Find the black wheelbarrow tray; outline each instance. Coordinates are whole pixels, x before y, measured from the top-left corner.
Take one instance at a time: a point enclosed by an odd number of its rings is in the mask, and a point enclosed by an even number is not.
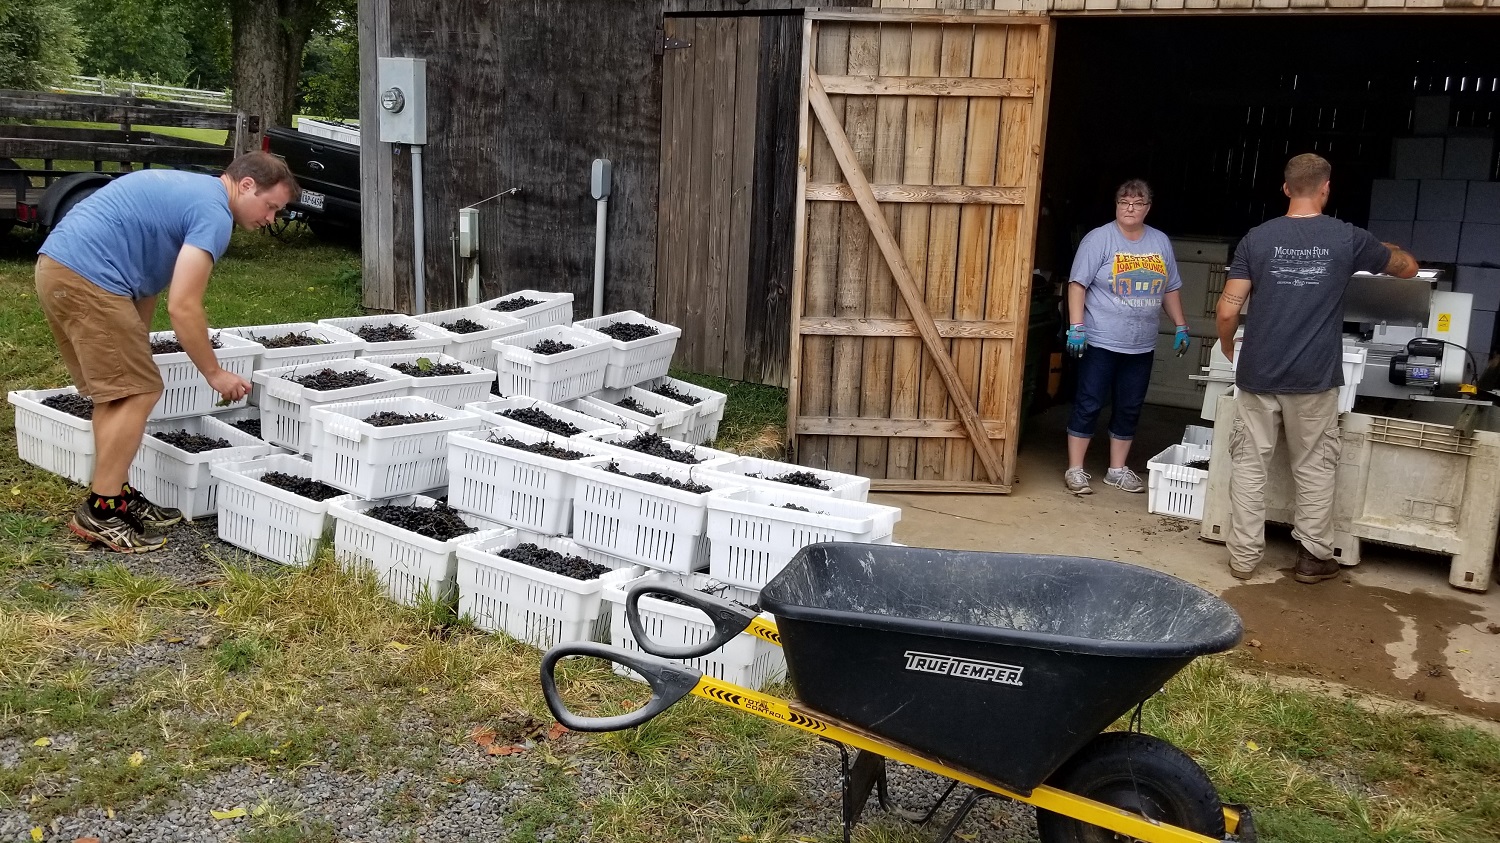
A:
[[[643,653],[587,642],[555,646],[543,656],[541,675],[546,701],[559,722],[576,731],[607,731],[639,726],[690,693],[807,731],[859,752],[852,766],[844,755],[845,835],[876,784],[885,802],[883,759],[890,758],[976,788],[948,828],[951,833],[977,798],[995,793],[1035,805],[1043,843],[1128,838],[1157,842],[1255,839],[1248,809],[1224,806],[1201,769],[1172,744],[1136,732],[1100,732],[1145,700],[1196,656],[1228,650],[1240,641],[1243,627],[1234,609],[1211,593],[1169,575],[1124,563],[1077,557],[957,551],[850,543],[824,543],[806,546],[761,592],[760,606],[777,618],[773,625],[742,605],[669,584],[642,580],[626,594],[627,620]],[[553,675],[558,659],[572,655],[598,657],[630,667],[648,681],[653,691],[647,704],[625,715],[585,718],[566,709]],[[666,659],[694,658],[714,651],[743,630],[784,647],[795,703],[735,685]],[[652,593],[671,595],[706,612],[717,633],[708,640],[684,645],[650,640],[638,617],[638,599]]]

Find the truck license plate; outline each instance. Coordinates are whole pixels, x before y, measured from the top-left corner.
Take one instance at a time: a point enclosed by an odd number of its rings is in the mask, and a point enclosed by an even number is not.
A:
[[[303,190],[300,196],[299,203],[307,208],[320,211],[324,209],[324,204],[325,198],[324,194],[308,190]]]

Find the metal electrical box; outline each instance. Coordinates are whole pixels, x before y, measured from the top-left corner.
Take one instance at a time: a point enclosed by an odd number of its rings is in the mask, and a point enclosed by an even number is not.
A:
[[[380,57],[377,64],[378,129],[380,142],[423,145],[426,141],[425,60],[412,58]]]
[[[467,258],[476,256],[479,251],[479,213],[477,208],[473,207],[459,209],[458,244],[457,242],[459,256]]]

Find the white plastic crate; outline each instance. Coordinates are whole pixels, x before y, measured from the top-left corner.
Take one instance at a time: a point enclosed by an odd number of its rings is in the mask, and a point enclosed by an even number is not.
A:
[[[601,599],[601,590],[607,582],[625,583],[640,576],[645,570],[637,566],[624,566],[592,580],[580,580],[549,572],[500,556],[500,552],[528,542],[564,555],[583,556],[578,545],[562,537],[535,537],[508,530],[502,534],[468,544],[459,544],[455,549],[459,615],[470,617],[479,628],[503,633],[542,650],[562,643],[609,640],[609,605]]]
[[[480,306],[467,307],[416,315],[415,319],[440,327],[465,319],[486,326],[483,330],[466,333],[462,333],[449,330],[450,339],[443,353],[460,361],[488,369],[494,369],[495,362],[494,340],[523,332],[528,329],[524,320]]]
[[[563,406],[525,396],[508,397],[465,404],[463,408],[480,416],[487,424],[528,426],[502,414],[509,410],[535,409],[557,420],[565,422],[578,428],[580,433],[596,430],[610,430],[619,429],[617,425]]]
[[[871,483],[869,478],[760,458],[740,456],[712,467],[710,472],[731,475],[734,483],[749,487],[788,491],[819,496],[824,495],[845,500],[863,502],[867,499]],[[823,490],[775,481],[770,479],[795,472],[812,474],[824,482],[828,489]]]
[[[253,374],[254,383],[263,388],[261,399],[262,439],[304,453],[311,453],[311,409],[319,405],[389,397],[405,396],[410,388],[411,378],[395,370],[357,358],[326,361],[305,365],[262,370]],[[289,379],[317,373],[325,368],[341,372],[360,371],[383,380],[377,383],[331,390],[315,390]]]
[[[1184,431],[1181,444],[1209,450],[1212,446],[1214,435],[1212,426],[1192,425],[1186,425]],[[1202,458],[1207,458],[1206,451]]]
[[[435,325],[420,321],[406,314],[394,313],[356,317],[331,318],[319,320],[318,324],[335,326],[357,336],[359,329],[366,326],[404,325],[412,328],[414,339],[383,342],[366,342],[358,356],[412,353],[441,354],[453,336],[450,332]]]
[[[628,323],[648,326],[657,330],[657,335],[633,341],[619,341],[602,334],[609,340],[612,349],[605,376],[604,387],[609,388],[625,388],[667,374],[681,332],[680,328],[653,320],[635,311],[623,311],[574,322],[575,327],[595,330],[619,323]]]
[[[69,386],[57,389],[9,391],[7,397],[14,410],[18,456],[25,462],[79,484],[87,485],[92,482],[96,456],[91,420],[80,418],[41,404],[43,400],[59,394],[76,394],[76,387]]]
[[[255,343],[258,347],[252,371],[356,357],[367,343],[351,333],[335,326],[310,322],[280,324],[226,328],[224,332]],[[253,338],[277,339],[288,334],[298,334],[324,341],[320,344],[268,349]],[[256,403],[256,397],[252,396],[252,403]]]
[[[1341,360],[1343,381],[1338,393],[1338,412],[1343,413],[1352,411],[1357,395],[1357,388],[1363,377],[1369,350],[1364,346],[1345,344],[1342,348]],[[1236,366],[1241,357],[1240,351],[1243,344],[1243,336],[1236,338],[1234,360],[1231,365]],[[1234,394],[1238,395],[1238,387],[1234,386]]]
[[[603,467],[575,466],[576,483],[574,495],[573,539],[580,544],[629,561],[657,569],[685,573],[705,568],[709,562],[705,534],[707,493],[693,493],[606,471]],[[698,482],[715,490],[740,487],[698,479],[698,469],[641,457],[614,456],[613,461],[626,474],[656,473],[682,482]]]
[[[555,325],[568,325],[572,323],[574,295],[570,293],[550,293],[527,289],[514,292],[498,298],[483,302],[475,306],[492,310],[502,301],[523,298],[538,302],[538,304],[512,311],[493,311],[512,317],[520,319],[525,323],[527,332]]]
[[[639,388],[631,387],[618,390],[608,390],[574,400],[569,406],[579,411],[613,423],[618,428],[658,433],[664,437],[682,441],[695,415],[694,408]],[[640,406],[659,413],[653,416],[618,406],[618,402],[627,398],[636,401]]]
[[[320,542],[332,525],[329,516],[329,504],[349,495],[317,502],[261,481],[266,473],[277,472],[311,479],[311,463],[299,456],[277,453],[241,462],[211,464],[210,472],[219,481],[217,531],[221,540],[278,563],[301,567],[313,561]]]
[[[152,356],[160,371],[163,384],[163,394],[151,411],[148,420],[197,416],[243,406],[248,399],[244,398],[224,406],[217,404],[223,399],[210,385],[184,351]],[[261,347],[257,344],[224,331],[209,330],[210,337],[217,338],[221,347],[213,350],[221,368],[249,380],[253,371],[255,358]],[[150,333],[150,340],[175,339],[175,332],[164,331]]]
[[[670,377],[659,377],[638,385],[649,391],[665,385],[679,392],[700,399],[698,403],[691,406],[693,413],[679,438],[692,444],[707,444],[716,440],[727,402],[726,394]]]
[[[1188,467],[1185,463],[1208,458],[1208,454],[1195,446],[1178,444],[1170,446],[1148,462],[1148,512],[1202,522],[1208,487],[1208,470]]]
[[[214,418],[232,426],[236,423],[246,419],[253,419],[260,422],[261,412],[259,406],[248,406],[221,413],[215,413]]]
[[[424,358],[433,365],[456,364],[464,368],[467,373],[461,375],[427,376],[409,375],[412,379],[408,394],[412,397],[424,398],[455,409],[461,408],[466,404],[484,400],[489,394],[489,387],[495,383],[496,373],[492,370],[468,363],[446,354],[431,354],[410,353],[391,355],[371,355],[363,359],[394,369],[396,363],[415,364]]]
[[[141,445],[129,469],[129,483],[154,503],[182,510],[185,519],[193,519],[217,512],[218,480],[210,472],[212,464],[235,462],[282,451],[275,446],[270,445],[211,416],[148,421]],[[152,434],[178,430],[224,440],[231,446],[195,453],[185,451],[157,438]]]
[[[591,331],[585,331],[562,325],[548,327],[515,335],[494,341],[500,392],[510,396],[524,395],[555,403],[559,403],[594,393],[603,387],[604,375],[611,349],[608,338]],[[571,344],[574,349],[550,355],[536,354],[529,349],[545,339]]]
[[[399,397],[321,406],[312,411],[313,478],[366,499],[380,498],[442,489],[447,486],[448,433],[479,428],[483,421],[473,414],[417,397]],[[377,412],[439,415],[442,419],[381,427],[362,420]]]
[[[742,632],[713,652],[701,657],[676,661],[727,682],[758,690],[782,678],[785,673],[785,660],[781,648],[749,633]],[[637,605],[639,622],[651,640],[667,646],[685,646],[703,643],[713,638],[717,631],[703,612],[688,606],[650,596],[642,596]],[[610,644],[628,651],[642,652],[625,617],[625,595],[637,579],[622,583],[608,582],[602,590],[602,596],[610,605]],[[711,577],[650,572],[643,577],[699,590],[721,585]],[[728,587],[721,596],[751,605],[755,603],[755,594]],[[616,673],[640,681],[644,679],[623,666],[615,664]],[[763,620],[775,621],[769,613],[761,613]]]
[[[329,500],[329,514],[334,521],[334,551],[339,563],[349,569],[366,568],[375,572],[393,601],[412,606],[425,595],[441,601],[452,601],[456,580],[456,546],[483,540],[508,532],[471,515],[460,516],[479,531],[441,542],[372,518],[364,513],[381,505],[432,507],[434,499],[418,495],[406,495],[380,500],[361,500],[351,497]]]
[[[575,438],[586,438],[598,443],[603,453],[644,461],[657,466],[664,465],[698,469],[707,469],[730,463],[739,459],[738,455],[698,445],[692,445],[672,439],[667,443],[676,451],[690,453],[701,462],[695,464],[683,463],[656,457],[624,447],[623,443],[630,441],[641,435],[639,430],[591,430]],[[742,486],[747,484],[736,481],[731,485]]]
[[[491,433],[496,438],[510,437],[529,444],[544,442],[586,454],[595,453],[598,449],[518,423],[453,433],[448,439],[449,503],[456,509],[475,513],[500,523],[546,535],[565,535],[569,533],[575,484],[573,464],[602,465],[610,461],[607,456],[586,456],[578,461],[569,461],[517,449],[490,441]]]
[[[782,490],[763,488],[748,488],[707,497],[708,514],[706,531],[710,549],[709,576],[734,585],[759,590],[781,571],[802,548],[814,543],[835,541],[889,544],[895,523],[902,517],[900,508],[792,491],[796,487],[784,486]],[[806,511],[787,508],[788,504],[801,507]]]

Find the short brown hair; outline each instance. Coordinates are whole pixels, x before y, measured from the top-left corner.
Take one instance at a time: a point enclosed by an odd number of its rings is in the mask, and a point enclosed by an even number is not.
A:
[[[1119,200],[1132,196],[1140,196],[1149,204],[1153,198],[1153,194],[1147,182],[1141,179],[1130,179],[1123,183],[1115,192],[1115,199]]]
[[[289,188],[291,201],[295,201],[300,195],[300,188],[286,162],[281,158],[262,151],[252,151],[236,157],[223,173],[235,182],[247,176],[255,181],[257,195],[280,184],[285,184]]]
[[[1291,196],[1303,197],[1316,193],[1322,185],[1331,179],[1331,164],[1321,156],[1311,153],[1304,153],[1291,158],[1284,169],[1284,181]]]

